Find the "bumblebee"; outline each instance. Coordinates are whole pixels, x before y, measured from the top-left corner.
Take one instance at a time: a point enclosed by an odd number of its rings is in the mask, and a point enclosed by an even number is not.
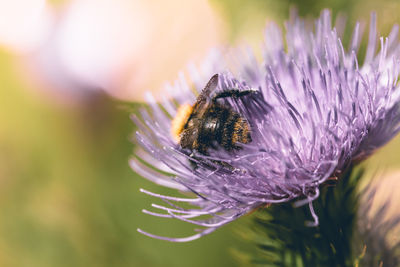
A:
[[[218,74],[215,74],[210,80],[202,91],[193,106],[186,104],[179,108],[176,116],[173,120],[171,129],[172,135],[182,148],[192,150],[192,157],[195,150],[201,154],[206,155],[209,148],[215,149],[219,146],[228,151],[240,149],[239,143],[245,144],[251,142],[251,130],[248,121],[242,116],[230,108],[220,103],[216,100],[230,97],[239,98],[257,91],[254,90],[246,90],[242,91],[235,89],[223,91],[212,96],[218,84]]]

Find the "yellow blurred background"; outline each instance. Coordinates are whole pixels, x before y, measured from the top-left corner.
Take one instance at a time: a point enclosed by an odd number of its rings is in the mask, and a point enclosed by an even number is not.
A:
[[[377,11],[380,34],[387,35],[393,23],[399,23],[400,3],[394,0],[376,1],[265,0],[231,1],[175,0],[73,0],[69,1],[23,0],[0,0],[0,266],[231,266],[237,263],[231,249],[240,250],[248,246],[236,234],[237,229],[251,219],[250,215],[200,240],[185,244],[172,244],[147,238],[136,232],[138,226],[175,235],[184,235],[192,226],[150,217],[141,213],[141,209],[150,205],[153,200],[138,192],[140,187],[162,193],[167,191],[139,177],[127,165],[134,146],[131,140],[135,127],[128,117],[143,99],[143,92],[148,90],[158,94],[165,83],[173,81],[189,62],[199,64],[212,48],[240,44],[244,41],[257,48],[263,40],[263,29],[267,21],[276,20],[281,26],[288,17],[290,8],[296,7],[302,16],[316,17],[323,8],[330,8],[336,18],[339,13],[347,17],[345,36],[349,35],[356,20],[363,20],[367,25],[371,11]],[[398,138],[379,151],[364,164],[370,173],[380,170],[391,173],[400,167],[400,139]]]

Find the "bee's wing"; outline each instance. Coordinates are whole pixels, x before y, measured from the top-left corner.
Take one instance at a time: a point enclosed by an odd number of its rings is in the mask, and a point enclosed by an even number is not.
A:
[[[211,93],[215,90],[218,85],[218,74],[214,74],[211,78],[207,84],[198,97],[197,100],[193,106],[193,114],[199,115],[205,111],[205,109],[211,100]]]

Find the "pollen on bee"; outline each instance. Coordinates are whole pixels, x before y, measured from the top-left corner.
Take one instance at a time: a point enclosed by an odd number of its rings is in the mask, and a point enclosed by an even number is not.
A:
[[[171,123],[171,134],[177,143],[178,142],[180,141],[180,135],[183,130],[185,124],[189,118],[189,117],[192,112],[193,108],[192,106],[188,104],[183,104],[185,105],[180,106],[175,117],[174,118]]]
[[[232,136],[232,143],[234,144],[238,142],[246,144],[247,143],[251,142],[250,132],[250,128],[247,122],[241,118],[239,120],[234,123],[234,130]]]

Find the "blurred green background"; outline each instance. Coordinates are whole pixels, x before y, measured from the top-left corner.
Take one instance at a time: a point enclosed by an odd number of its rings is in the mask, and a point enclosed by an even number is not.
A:
[[[134,148],[131,138],[134,132],[134,126],[128,116],[138,108],[134,100],[126,101],[116,100],[99,91],[90,91],[76,101],[72,100],[66,105],[40,93],[40,85],[32,82],[21,72],[21,55],[4,46],[0,51],[0,266],[203,266],[232,266],[236,264],[235,251],[247,250],[250,246],[240,238],[241,227],[251,219],[249,215],[197,241],[183,244],[173,244],[148,238],[137,233],[136,229],[140,227],[151,232],[177,236],[188,234],[192,227],[178,222],[155,218],[141,213],[141,209],[148,207],[155,200],[139,192],[140,187],[154,192],[169,193],[164,189],[156,186],[135,174],[127,164]],[[261,43],[263,26],[272,19],[281,25],[288,17],[290,7],[296,7],[302,16],[318,16],[322,8],[330,8],[335,16],[340,12],[347,16],[349,34],[357,19],[368,22],[371,11],[377,11],[380,34],[388,34],[392,24],[399,22],[400,4],[396,0],[374,1],[345,1],[311,0],[299,1],[227,0],[223,1],[213,0],[208,2],[224,25],[224,43],[240,43],[243,39],[252,44]],[[371,172],[377,169],[397,169],[400,165],[400,139],[397,138],[370,158],[365,164]],[[52,1],[53,6],[61,7],[69,1]],[[161,62],[166,69],[170,62]],[[171,17],[180,13],[178,8]]]

